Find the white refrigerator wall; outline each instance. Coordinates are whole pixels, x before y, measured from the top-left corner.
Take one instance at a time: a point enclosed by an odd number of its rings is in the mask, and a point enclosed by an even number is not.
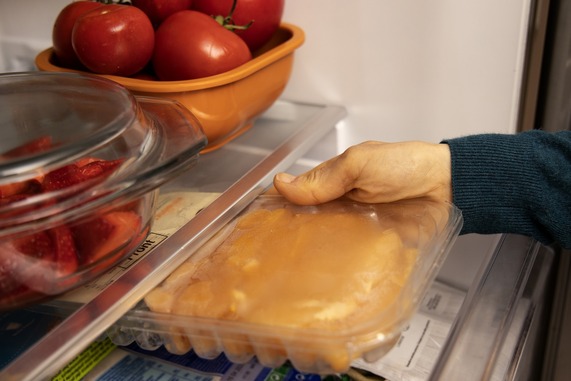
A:
[[[444,138],[484,132],[515,132],[530,0],[431,0],[286,0],[284,21],[299,25],[306,32],[306,42],[295,54],[295,65],[291,80],[283,95],[287,99],[307,102],[340,104],[348,108],[349,116],[339,128],[337,151],[364,140],[398,141],[403,140],[424,140],[437,142]],[[0,0],[0,71],[15,71],[32,64],[33,57],[40,49],[50,46],[52,22],[59,11],[70,0],[28,0],[18,1]]]
[[[306,33],[306,44],[298,51],[294,74],[285,96],[293,99],[341,104],[348,108],[349,116],[341,134],[341,144],[351,144],[370,139],[390,141],[419,139],[437,142],[444,138],[480,132],[514,132],[529,5],[526,1],[456,0],[415,1],[411,0],[289,0],[284,18],[302,27]]]

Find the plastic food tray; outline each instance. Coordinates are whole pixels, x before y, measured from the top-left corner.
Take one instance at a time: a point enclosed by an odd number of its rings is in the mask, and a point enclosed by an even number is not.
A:
[[[424,200],[414,200],[383,204],[361,204],[344,199],[317,206],[296,206],[279,196],[261,196],[174,272],[160,285],[148,294],[142,303],[119,320],[107,333],[114,342],[123,345],[135,342],[144,349],[152,350],[164,345],[171,353],[180,354],[193,350],[202,358],[213,358],[223,353],[232,361],[242,363],[256,356],[263,365],[276,367],[289,360],[299,371],[324,374],[346,371],[354,359],[376,360],[389,351],[416,310],[457,236],[462,224],[462,217],[456,206]]]

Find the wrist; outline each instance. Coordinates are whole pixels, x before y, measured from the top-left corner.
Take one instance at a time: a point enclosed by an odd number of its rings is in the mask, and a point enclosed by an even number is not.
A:
[[[453,202],[453,195],[451,173],[451,154],[449,146],[446,144],[432,144],[431,157],[429,161],[433,163],[433,167],[431,171],[429,168],[429,175],[432,180],[432,188],[428,190],[428,196],[433,199],[440,201]]]

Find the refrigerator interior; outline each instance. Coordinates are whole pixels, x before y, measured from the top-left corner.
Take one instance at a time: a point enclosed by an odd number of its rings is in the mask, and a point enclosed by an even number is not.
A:
[[[497,2],[492,0],[459,2],[440,0],[434,2],[359,0],[349,2],[337,0],[286,0],[284,19],[303,28],[306,34],[306,43],[297,51],[293,75],[283,95],[284,99],[300,102],[340,105],[347,109],[348,116],[336,126],[336,133],[328,135],[291,167],[295,173],[304,170],[356,143],[365,140],[397,141],[402,140],[424,140],[437,142],[444,138],[484,132],[514,132],[521,128],[521,122],[537,116],[522,116],[521,102],[538,88],[540,71],[533,77],[529,54],[531,16],[546,17],[544,13],[534,13],[538,3],[546,4],[550,2],[521,1]],[[51,26],[58,12],[70,0],[30,0],[23,2],[0,1],[0,72],[34,70],[33,58],[41,50],[50,46]],[[466,291],[474,283],[493,252],[499,238],[472,235],[460,237],[438,278],[447,283]],[[551,97],[564,104],[571,99],[568,84],[565,90],[551,85],[556,94]],[[538,115],[553,115],[546,104],[538,109]],[[557,354],[560,340],[550,347]],[[570,69],[561,66],[558,70],[567,70],[567,85]],[[559,83],[557,77],[552,77],[551,83]],[[560,46],[571,46],[565,39]],[[562,303],[561,311],[570,304]]]

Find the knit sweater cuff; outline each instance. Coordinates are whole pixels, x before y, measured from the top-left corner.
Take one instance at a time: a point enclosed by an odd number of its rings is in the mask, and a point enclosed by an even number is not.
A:
[[[461,233],[517,233],[536,236],[540,240],[546,241],[550,240],[534,221],[538,206],[535,202],[537,197],[545,197],[543,189],[540,171],[532,171],[528,169],[536,167],[533,156],[529,154],[533,149],[534,140],[508,135],[484,134],[442,141],[449,145],[451,152],[453,199],[464,215],[464,225]]]

